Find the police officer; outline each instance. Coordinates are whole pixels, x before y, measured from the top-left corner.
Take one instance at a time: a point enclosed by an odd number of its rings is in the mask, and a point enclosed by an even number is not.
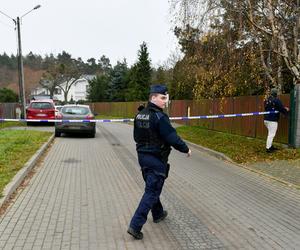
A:
[[[142,226],[146,223],[148,212],[151,210],[154,224],[164,220],[167,216],[167,211],[163,209],[163,207],[160,201],[160,195],[166,178],[167,178],[169,170],[168,157],[171,150],[171,146],[180,151],[187,154],[187,156],[191,156],[191,151],[185,143],[177,134],[175,130],[170,123],[169,118],[163,111],[168,100],[167,89],[166,85],[152,85],[150,89],[149,101],[146,108],[140,109],[134,120],[134,139],[136,143],[136,147],[139,163],[145,183],[145,188],[144,193],[130,223],[129,227],[127,232],[137,239],[143,239]]]
[[[278,126],[278,122],[280,114],[278,113],[270,113],[272,114],[268,114],[264,115],[264,123],[268,130],[268,134],[266,144],[266,151],[267,153],[271,153],[278,149],[272,145],[272,143],[277,131]],[[270,95],[264,104],[265,106],[265,111],[278,111],[286,115],[288,113],[289,109],[289,108],[283,106],[281,102],[277,97],[278,91],[276,88],[272,88],[274,89],[271,89]]]

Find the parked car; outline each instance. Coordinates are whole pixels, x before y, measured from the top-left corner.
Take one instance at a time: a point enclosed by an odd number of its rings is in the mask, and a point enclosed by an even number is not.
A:
[[[62,132],[63,133],[85,133],[89,135],[89,137],[95,137],[96,130],[96,126],[95,122],[67,122],[61,121],[63,122],[56,122],[55,125],[55,135],[56,137],[60,137]],[[90,108],[88,105],[64,105],[58,114],[57,113],[56,119],[61,120],[91,120],[95,119],[95,117]]]
[[[53,100],[49,99],[44,99],[40,100],[32,100],[26,110],[26,118],[30,120],[30,119],[49,120],[54,120],[55,118],[55,109]],[[27,124],[30,124],[32,122],[27,122]]]

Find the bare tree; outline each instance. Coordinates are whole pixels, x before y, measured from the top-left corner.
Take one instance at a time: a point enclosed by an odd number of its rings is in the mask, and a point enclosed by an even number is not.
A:
[[[81,76],[82,75],[82,71],[73,58],[69,60],[62,63],[58,61],[55,62],[42,77],[40,81],[40,85],[41,85],[50,91],[50,95],[52,98],[55,90],[55,89],[60,88],[62,91],[64,95],[64,101],[66,102],[68,101],[67,97],[69,92],[71,88]]]
[[[55,65],[57,64],[52,64],[49,68],[42,76],[39,82],[40,85],[50,91],[50,98],[53,98],[54,93],[56,88],[57,88],[64,82],[64,78],[61,71],[61,64]]]
[[[294,79],[294,84],[299,83],[300,79],[300,75],[299,32],[299,0],[295,1],[276,1],[270,0],[258,1],[258,3],[252,4],[252,1],[248,0],[244,2],[241,10],[250,23],[250,31],[255,37],[260,49],[262,63],[266,73],[273,84],[278,86],[281,89],[281,59],[285,62],[286,67],[288,68]],[[277,60],[278,65],[277,72],[274,73],[272,78],[271,71],[271,64]],[[270,60],[271,53],[275,53],[276,55],[272,61]],[[274,75],[277,74],[277,83],[275,82]],[[267,56],[264,56],[266,51],[268,52]]]
[[[61,76],[60,74],[61,81],[59,85],[57,86],[63,91],[64,95],[64,101],[67,102],[68,100],[67,101],[68,94],[71,88],[76,82],[80,77],[82,74],[81,70],[77,67],[76,63],[73,60],[69,63],[65,64],[61,64]]]
[[[218,29],[225,21],[232,26],[238,26],[239,32],[239,39],[238,43],[243,44],[252,43],[257,46],[260,56],[260,61],[266,75],[270,82],[270,85],[281,87],[283,61],[293,78],[293,84],[300,83],[300,39],[299,35],[300,21],[300,0],[205,0],[172,0],[172,6],[175,18],[183,27],[187,23],[196,27],[205,34],[208,30]],[[188,11],[191,15],[189,16],[198,20],[190,20],[185,13]]]

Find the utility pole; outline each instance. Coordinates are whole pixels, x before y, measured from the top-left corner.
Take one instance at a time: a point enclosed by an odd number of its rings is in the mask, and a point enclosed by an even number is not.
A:
[[[19,89],[19,93],[20,97],[19,98],[22,105],[22,111],[24,119],[26,119],[26,100],[24,83],[24,79],[23,60],[22,56],[21,39],[20,23],[20,19],[18,16],[17,18],[16,24],[17,28],[18,42],[18,65]]]

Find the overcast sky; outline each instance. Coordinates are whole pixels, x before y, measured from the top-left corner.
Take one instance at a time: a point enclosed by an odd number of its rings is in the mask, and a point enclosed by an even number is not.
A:
[[[165,61],[178,44],[171,30],[168,0],[48,0],[7,0],[1,1],[0,10],[13,18],[20,17],[39,3],[42,7],[31,12],[22,19],[21,31],[23,56],[31,51],[36,54],[44,55],[51,53],[56,55],[64,50],[71,54],[75,58],[80,57],[85,61],[89,58],[93,57],[99,59],[102,54],[106,55],[111,61],[113,65],[119,60],[126,58],[130,66],[137,60],[137,53],[140,44],[144,41],[147,43],[151,59],[154,66]],[[13,21],[4,16],[0,12],[0,53],[5,52],[10,55],[12,53],[16,54],[17,48],[17,39]]]

